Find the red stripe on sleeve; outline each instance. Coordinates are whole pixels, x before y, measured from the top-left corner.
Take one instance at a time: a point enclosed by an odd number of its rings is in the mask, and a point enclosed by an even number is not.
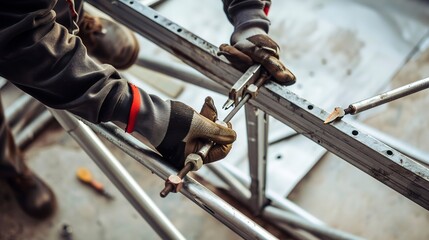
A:
[[[269,5],[265,5],[263,9],[264,12],[267,17],[270,9],[270,6]]]
[[[76,19],[78,15],[78,14],[75,9],[75,7],[74,0],[66,0],[69,6],[69,10],[72,15],[73,20],[77,20]]]
[[[134,129],[136,121],[137,116],[140,109],[141,101],[140,92],[138,88],[134,85],[130,83],[129,84],[131,88],[132,95],[133,97],[127,125],[125,132],[130,133],[134,131]]]

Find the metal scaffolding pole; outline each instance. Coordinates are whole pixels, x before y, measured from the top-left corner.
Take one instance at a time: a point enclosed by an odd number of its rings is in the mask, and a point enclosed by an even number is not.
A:
[[[251,180],[250,187],[251,196],[250,201],[250,208],[255,215],[259,215],[267,203],[267,200],[265,195],[266,181],[266,166],[268,142],[268,115],[262,111],[252,106],[248,105],[245,107],[246,121],[247,127],[248,149],[249,171]]]
[[[246,239],[277,239],[267,231],[223,200],[218,197],[193,179],[188,176],[183,179],[183,186],[180,192],[192,201],[228,227],[242,237]],[[82,120],[86,124],[96,132],[111,142],[130,156],[135,159],[151,171],[163,179],[165,179],[170,175],[175,173],[175,170],[166,165],[162,157],[151,150],[142,143],[112,123],[107,123],[95,124]]]
[[[176,78],[206,89],[222,94],[227,94],[228,89],[212,81],[203,75],[191,68],[185,65],[173,62],[172,61],[167,63],[159,61],[158,60],[142,56],[139,56],[135,64],[141,67],[164,74],[171,77]]]
[[[141,188],[138,184],[95,134],[89,127],[78,120],[66,111],[50,109],[51,113],[58,121],[61,125],[76,141],[85,151],[127,199],[131,204],[149,224],[162,239],[185,239],[182,235]]]
[[[429,210],[429,170],[390,147],[357,129],[351,125],[341,121],[328,125],[322,124],[329,114],[306,100],[301,98],[286,88],[271,81],[260,89],[258,97],[249,101],[253,105],[291,127],[296,131],[312,140],[393,189],[423,207]],[[176,56],[194,68],[224,87],[230,88],[242,74],[222,58],[217,56],[218,48],[162,16],[157,12],[141,4],[137,1],[128,0],[106,1],[88,0],[89,3],[105,12],[117,20]]]
[[[269,206],[264,209],[262,215],[268,218],[272,219],[272,221],[279,221],[284,222],[292,226],[304,229],[323,239],[340,240],[348,239],[349,240],[356,240],[360,239],[360,240],[364,239],[350,234],[326,227],[315,224],[309,224],[302,219],[290,213],[285,212],[273,207]]]
[[[266,195],[270,201],[270,205],[277,208],[285,210],[298,216],[310,223],[322,226],[326,224],[309,213],[289,200],[283,197],[272,191],[267,190]],[[234,179],[234,183],[238,181],[237,185],[240,184],[245,188],[245,186],[250,186],[250,179],[235,167],[225,162],[221,162],[207,167],[211,167],[215,166],[217,168],[217,172],[222,173],[222,177],[217,174],[215,175],[223,179]],[[231,184],[227,184],[230,186],[231,188]]]
[[[245,239],[271,239],[275,238],[271,234],[228,204],[187,175],[183,180],[183,188],[179,191],[192,201],[205,210]],[[95,124],[82,120],[97,133],[104,137],[130,156],[138,161],[155,174],[164,179],[175,172],[172,168],[168,167],[162,158],[142,143],[115,125],[110,123]],[[353,240],[359,238],[322,224],[310,222],[305,218],[272,206],[263,208],[261,214],[268,220],[275,221],[276,225],[283,228],[284,224],[291,224],[311,233],[325,238],[342,239],[350,239],[351,235]],[[236,191],[237,197],[245,203],[250,197],[250,191],[244,188],[241,193]],[[286,226],[285,230],[293,234],[297,233],[295,229]],[[265,209],[276,209],[275,215],[270,214],[271,210],[267,214]],[[232,179],[226,173],[225,179]],[[104,163],[102,159],[98,161]],[[220,171],[227,173],[225,170]]]

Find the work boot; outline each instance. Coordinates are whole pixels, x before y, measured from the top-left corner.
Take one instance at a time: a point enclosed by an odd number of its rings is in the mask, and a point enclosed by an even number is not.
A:
[[[88,54],[98,59],[100,62],[109,64],[118,69],[126,69],[133,65],[138,56],[139,50],[139,45],[134,33],[125,27],[109,20],[84,13],[83,18],[79,25],[80,30],[78,35],[82,40],[87,49]]]
[[[7,182],[10,186],[13,191],[17,201],[20,206],[25,213],[32,217],[41,219],[49,217],[54,211],[56,207],[56,200],[54,195],[51,189],[37,176],[34,173],[27,169],[24,173],[14,177],[7,179]]]

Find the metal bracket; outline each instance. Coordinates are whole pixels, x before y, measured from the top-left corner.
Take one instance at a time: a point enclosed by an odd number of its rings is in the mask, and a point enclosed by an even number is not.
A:
[[[256,94],[257,87],[254,84],[258,78],[262,67],[260,64],[255,64],[250,67],[239,79],[230,89],[228,99],[223,106],[224,109],[228,109],[234,105],[237,106],[237,105],[239,101],[246,92],[248,92],[247,88],[250,86],[254,86],[252,88],[254,91],[254,95],[250,89],[250,92],[253,98]]]

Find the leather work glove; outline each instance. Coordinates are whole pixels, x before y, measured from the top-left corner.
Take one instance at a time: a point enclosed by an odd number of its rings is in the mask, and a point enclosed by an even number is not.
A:
[[[296,76],[288,69],[287,69],[279,59],[279,52],[280,50],[278,44],[274,41],[265,33],[260,33],[234,41],[234,35],[232,38],[233,45],[223,44],[219,47],[218,55],[224,55],[232,64],[235,67],[243,72],[256,62],[262,64],[266,70],[270,73],[279,84],[284,85],[293,85],[296,81]]]
[[[203,106],[199,114],[190,107],[180,102],[172,102],[172,116],[170,119],[170,125],[174,123],[174,127],[168,129],[164,139],[156,149],[176,168],[182,168],[187,155],[191,153],[196,153],[203,145],[209,141],[213,141],[215,144],[209,152],[207,156],[204,160],[204,164],[214,162],[223,158],[229,153],[236,138],[236,134],[229,122],[227,127],[214,123],[217,119],[217,112],[212,97],[207,97]]]
[[[122,101],[118,102],[114,114],[115,122],[125,128],[126,133],[131,133],[140,140],[147,143],[148,142],[161,154],[168,163],[178,169],[184,167],[184,161],[188,154],[197,152],[201,146],[209,141],[213,141],[215,145],[209,152],[207,157],[203,163],[210,163],[224,158],[229,152],[232,144],[236,138],[236,134],[229,123],[228,127],[215,123],[217,117],[217,113],[213,101],[210,97],[206,98],[200,114],[186,104],[176,101],[165,101],[157,96],[149,94],[130,83],[130,92],[125,94]],[[122,126],[126,123],[126,127]]]

